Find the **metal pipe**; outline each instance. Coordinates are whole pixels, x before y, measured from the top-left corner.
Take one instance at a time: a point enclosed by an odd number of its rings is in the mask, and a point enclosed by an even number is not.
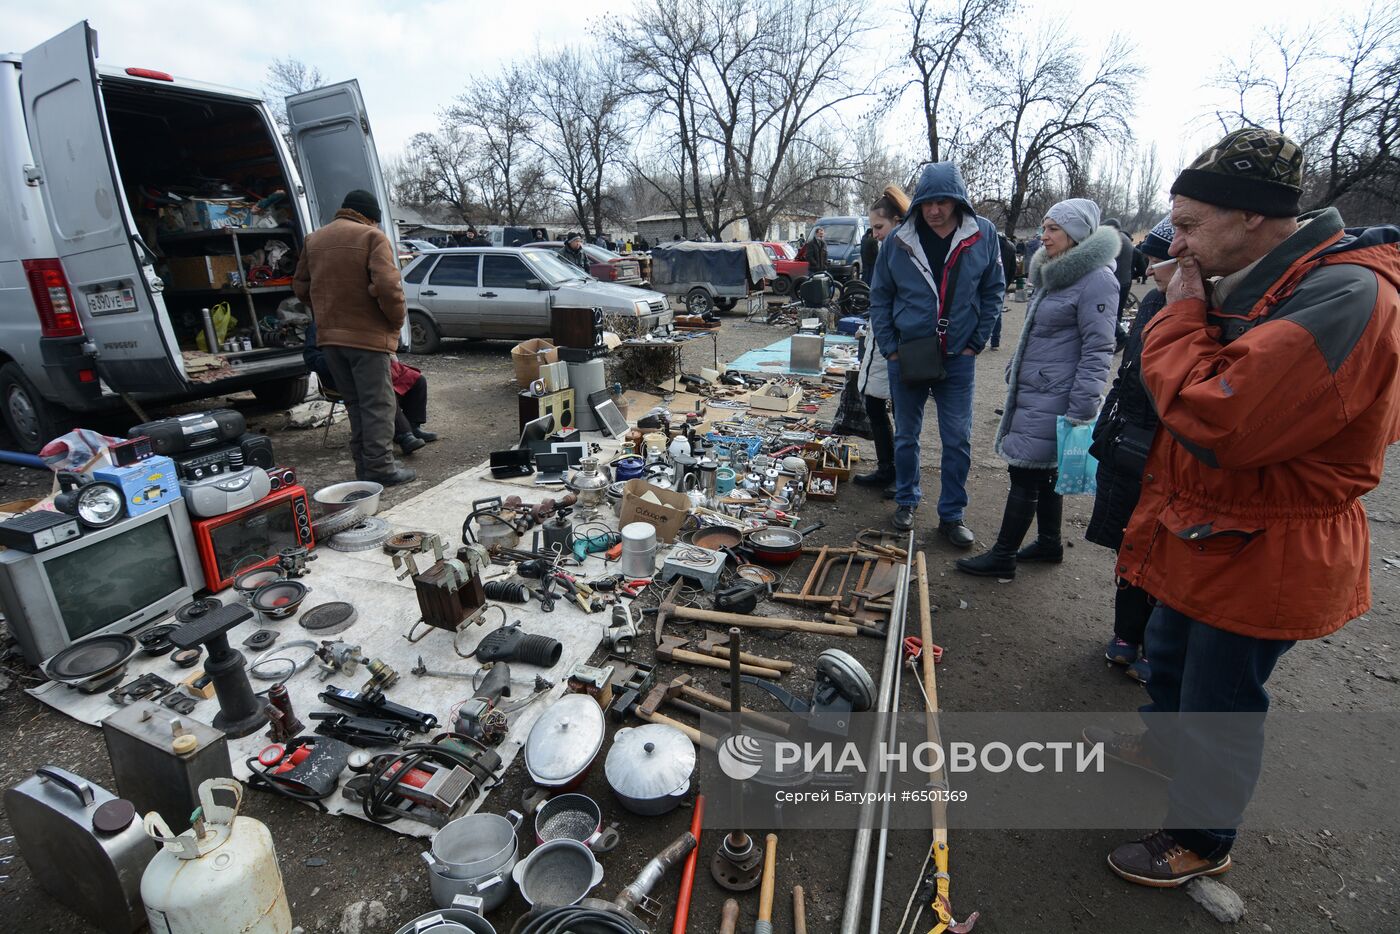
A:
[[[864,789],[869,795],[862,807],[861,826],[857,829],[846,889],[840,934],[857,934],[872,840],[872,830],[869,825],[874,802],[874,795],[878,774],[872,771],[867,778]],[[894,605],[886,634],[886,643],[883,657],[877,711],[889,712],[898,666],[898,655],[907,612],[908,593],[914,541],[911,531],[907,537],[906,564],[900,569],[896,584]],[[880,740],[879,735],[872,737],[870,750],[872,760]]]
[[[614,904],[625,911],[630,912],[639,905],[643,903],[650,892],[671,867],[689,855],[696,848],[697,840],[688,830],[680,836],[647,863],[634,879],[614,900]]]
[[[873,934],[880,934],[880,923],[887,851],[890,803],[894,773],[894,769],[886,769],[882,792],[884,797],[881,804],[881,821],[875,860],[875,879],[873,884],[869,931]],[[903,666],[896,661],[893,693],[893,702],[888,730],[886,749],[896,748],[898,727],[898,712]],[[907,627],[907,612],[901,616],[901,630]],[[897,640],[903,642],[902,630]]]

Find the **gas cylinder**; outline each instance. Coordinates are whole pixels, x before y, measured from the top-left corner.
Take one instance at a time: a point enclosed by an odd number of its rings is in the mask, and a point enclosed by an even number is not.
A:
[[[192,828],[176,837],[157,812],[148,813],[143,821],[146,834],[163,846],[141,876],[141,893],[153,934],[290,934],[293,926],[289,906],[270,832],[264,824],[252,818],[237,816],[243,794],[243,785],[231,778],[208,779],[199,786],[200,807],[194,812]],[[232,807],[216,802],[215,792],[233,796]]]

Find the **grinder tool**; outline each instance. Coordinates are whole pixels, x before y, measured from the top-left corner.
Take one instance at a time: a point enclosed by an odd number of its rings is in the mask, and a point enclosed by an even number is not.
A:
[[[809,727],[814,731],[844,736],[849,726],[851,713],[869,710],[874,704],[876,693],[875,685],[866,669],[848,653],[837,649],[829,649],[821,653],[816,663],[812,698],[806,702],[773,683],[748,675],[741,676],[741,682],[754,685],[770,693],[792,712],[807,714]]]

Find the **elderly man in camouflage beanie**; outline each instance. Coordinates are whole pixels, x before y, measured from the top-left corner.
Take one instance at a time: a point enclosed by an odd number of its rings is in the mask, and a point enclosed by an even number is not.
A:
[[[1142,735],[1085,733],[1104,743],[1109,757],[1171,777],[1164,828],[1109,855],[1111,870],[1131,882],[1164,888],[1229,870],[1235,834],[1260,774],[1268,693],[1264,687],[1277,662],[1299,640],[1326,637],[1369,609],[1369,530],[1359,499],[1380,481],[1386,446],[1400,439],[1400,231],[1391,226],[1347,231],[1334,207],[1297,217],[1303,174],[1304,154],[1292,140],[1266,129],[1248,128],[1230,133],[1182,172],[1173,184],[1171,256],[1178,260],[1164,306],[1144,329],[1140,379],[1162,424],[1144,467],[1141,496],[1118,551],[1117,577],[1159,601],[1147,624],[1145,653],[1151,660],[1147,729]],[[1233,715],[1198,719],[1197,713]]]

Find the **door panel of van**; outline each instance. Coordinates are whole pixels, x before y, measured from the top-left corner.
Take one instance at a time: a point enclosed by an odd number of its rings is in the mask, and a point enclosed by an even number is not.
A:
[[[519,256],[511,254],[485,254],[482,259],[481,286],[477,294],[477,306],[485,336],[516,340],[550,335],[549,292],[525,287],[528,280],[540,278]]]
[[[97,348],[96,368],[112,390],[137,393],[178,393],[187,389],[177,343],[166,316],[162,299],[150,289],[156,279],[153,267],[138,255],[134,229],[113,157],[95,65],[96,34],[83,22],[23,54],[21,90],[31,147],[41,178],[39,186],[55,241],[85,331]]]
[[[349,191],[360,189],[373,193],[381,209],[380,225],[392,243],[397,242],[397,234],[390,212],[389,192],[383,178],[358,81],[352,80],[289,96],[285,100],[288,123],[298,168],[305,186],[313,227],[318,228],[330,222]],[[410,342],[407,319],[401,334],[401,343],[406,348]]]
[[[480,303],[477,297],[480,254],[446,253],[439,257],[426,282],[419,290],[419,298],[432,313],[445,337],[487,337],[480,314]]]

